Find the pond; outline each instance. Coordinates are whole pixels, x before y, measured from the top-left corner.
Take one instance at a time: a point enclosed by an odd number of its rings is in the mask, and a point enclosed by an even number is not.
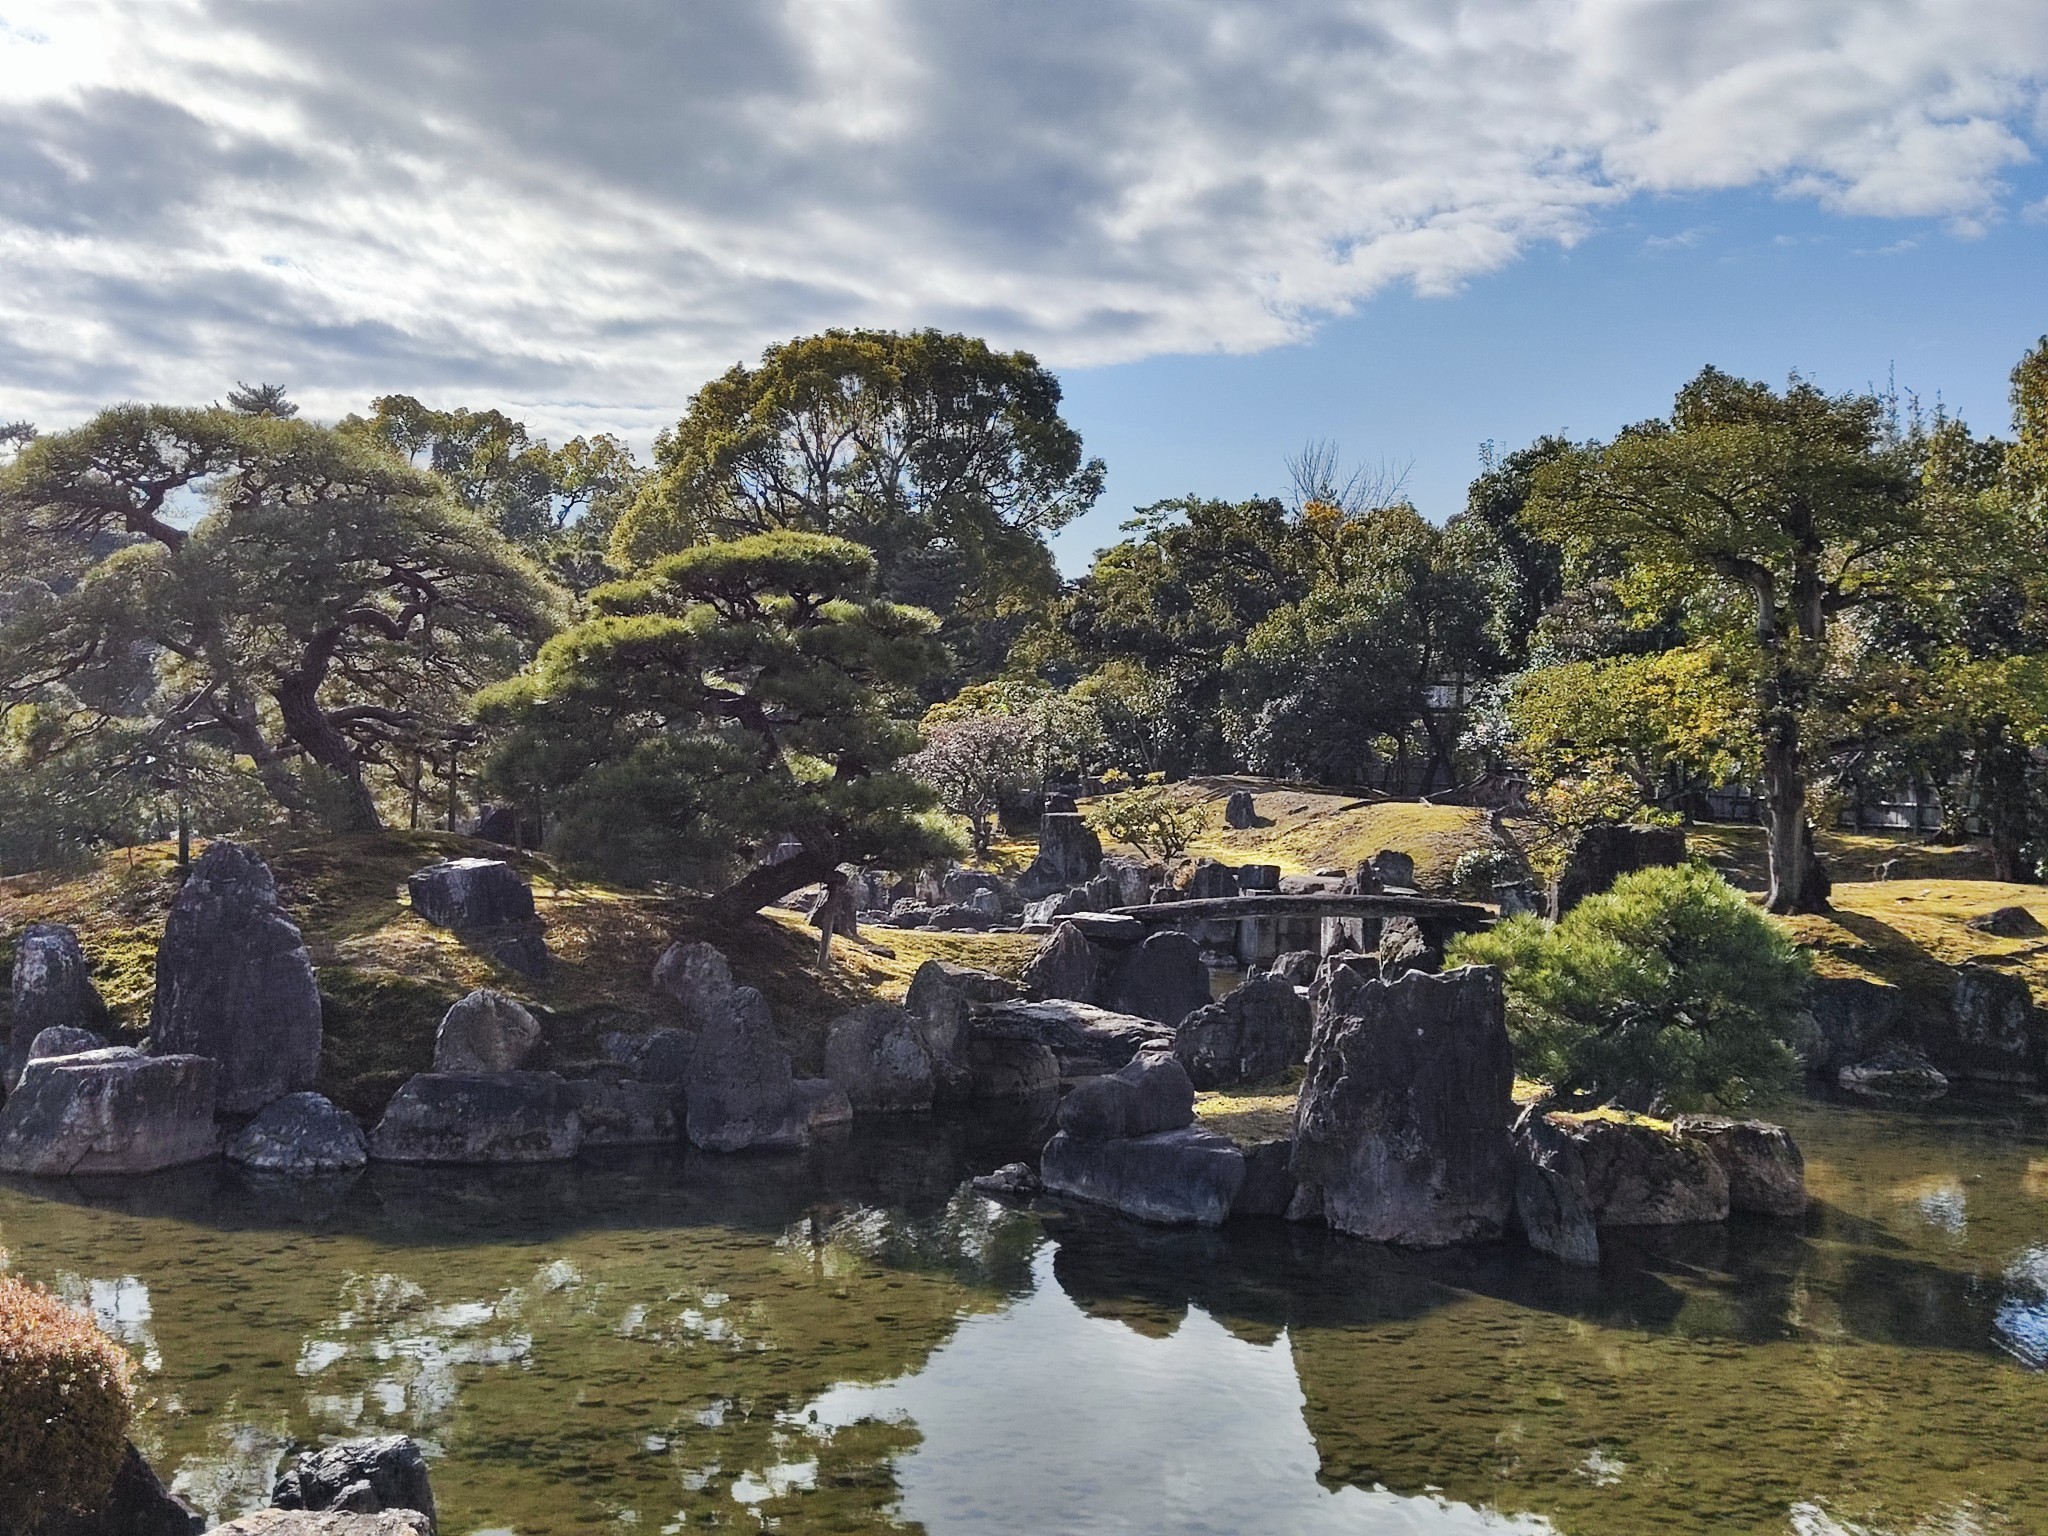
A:
[[[102,1185],[0,1184],[0,1238],[12,1268],[85,1304],[145,1362],[140,1442],[182,1493],[221,1518],[261,1504],[288,1444],[403,1430],[427,1445],[445,1533],[924,1530],[934,1536],[1076,1532],[1466,1532],[1961,1533],[2048,1530],[2048,1134],[2036,1111],[1997,1107],[1909,1113],[1803,1103],[1786,1115],[1806,1151],[1817,1207],[1803,1224],[1742,1223],[1612,1242],[1600,1273],[1576,1273],[1507,1248],[1406,1255],[1275,1222],[1204,1234],[1146,1229],[1092,1212],[1000,1206],[962,1182],[1030,1143],[1038,1127],[987,1120],[895,1124],[787,1158],[646,1155],[532,1170],[451,1173],[378,1167],[337,1188],[266,1188],[223,1166]]]

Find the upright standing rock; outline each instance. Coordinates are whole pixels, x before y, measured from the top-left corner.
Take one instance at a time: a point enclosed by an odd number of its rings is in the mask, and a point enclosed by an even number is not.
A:
[[[1499,1237],[1506,1224],[1515,1182],[1510,1143],[1512,1065],[1500,976],[1492,968],[1468,967],[1441,976],[1413,972],[1397,982],[1367,982],[1352,993],[1344,1012],[1319,1019],[1297,1108],[1294,1169],[1299,1185],[1288,1215],[1297,1220],[1321,1218],[1338,1230],[1374,1240],[1424,1247]]]
[[[432,1072],[444,1074],[490,1074],[520,1070],[541,1038],[541,1028],[530,1012],[515,999],[490,989],[477,989],[455,1003],[443,1017],[436,1034]]]
[[[1109,1009],[1151,1019],[1172,1028],[1211,1000],[1208,970],[1201,964],[1200,951],[1194,940],[1184,933],[1171,930],[1153,934],[1124,954],[1111,973],[1101,995]]]
[[[971,1035],[970,1012],[972,1003],[1002,1001],[1017,996],[1018,986],[1004,977],[936,960],[927,960],[914,975],[902,1004],[924,1045],[932,1064],[935,1102],[956,1102],[966,1098],[971,1090],[972,1076],[968,1058]]]
[[[736,988],[726,956],[710,943],[673,943],[657,961],[653,975],[655,985],[679,1003],[688,1022],[696,1029],[722,1017],[730,1010]]]
[[[854,1113],[897,1113],[929,1110],[936,1093],[932,1059],[909,1014],[902,1006],[878,1001],[853,1011],[829,1026],[825,1056],[825,1075],[843,1090]]]
[[[0,1089],[11,1091],[21,1074],[34,1040],[45,1028],[90,1029],[103,1010],[90,976],[90,968],[75,932],[67,926],[39,923],[28,926],[17,943],[11,983],[12,1028],[0,1074]]]
[[[1224,823],[1229,829],[1240,830],[1256,827],[1259,823],[1254,797],[1250,791],[1241,789],[1230,792],[1226,802],[1224,812]]]
[[[1015,884],[1022,898],[1029,900],[1077,886],[1095,878],[1104,859],[1100,839],[1080,814],[1070,812],[1048,812],[1041,820],[1038,856]]]
[[[1035,1000],[1062,999],[1086,1003],[1100,1002],[1102,957],[1076,924],[1062,921],[1021,973],[1027,995]]]
[[[157,1055],[191,1054],[219,1062],[218,1110],[227,1114],[248,1114],[289,1093],[314,1087],[318,1076],[322,1036],[320,1001],[314,970],[298,928],[283,911],[269,866],[253,852],[221,839],[206,848],[171,906],[158,956],[149,1048]]]
[[[691,1144],[710,1151],[803,1146],[809,1139],[810,1106],[795,1080],[789,1056],[775,1036],[767,1000],[752,987],[735,987],[728,1007],[703,1023],[692,1057],[688,1081],[686,1132]]]

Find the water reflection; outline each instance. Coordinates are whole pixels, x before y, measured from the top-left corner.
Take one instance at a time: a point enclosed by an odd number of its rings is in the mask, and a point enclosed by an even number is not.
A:
[[[385,1168],[312,1192],[285,1193],[217,1167],[103,1186],[0,1184],[0,1244],[156,1363],[143,1439],[188,1496],[222,1517],[259,1503],[290,1445],[398,1429],[427,1441],[449,1531],[740,1528],[901,1530],[951,1536],[1030,1529],[1416,1531],[1887,1533],[2048,1529],[2047,1376],[2048,1290],[2048,1203],[2040,1198],[2038,1125],[1815,1108],[1797,1125],[1823,1205],[1806,1221],[1618,1236],[1597,1274],[1569,1270],[1506,1248],[1406,1255],[1275,1222],[1203,1234],[1146,1229],[1086,1210],[1009,1210],[962,1185],[1040,1134],[1035,1125],[909,1123],[775,1159],[626,1154],[601,1163],[468,1174]]]

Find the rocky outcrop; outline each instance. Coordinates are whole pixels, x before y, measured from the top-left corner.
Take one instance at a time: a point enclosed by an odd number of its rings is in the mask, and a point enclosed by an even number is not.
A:
[[[1311,1013],[1309,1005],[1288,982],[1271,977],[1254,977],[1221,999],[1190,1012],[1177,1027],[1173,1050],[1197,1088],[1208,1090],[1268,1079],[1305,1060],[1310,1035]]]
[[[305,1092],[287,1095],[264,1108],[226,1147],[227,1159],[260,1171],[296,1175],[327,1174],[361,1167],[368,1161],[368,1141],[355,1117],[317,1093]]]
[[[1555,921],[1586,897],[1605,892],[1623,875],[1648,867],[1684,864],[1686,857],[1686,840],[1683,828],[1634,826],[1597,821],[1581,833],[1549,895],[1549,915]]]
[[[1072,921],[1060,922],[1024,969],[1022,978],[1027,996],[1035,1000],[1060,999],[1086,1003],[1099,1002],[1102,962],[1099,952]]]
[[[934,1103],[955,1103],[969,1096],[972,1074],[968,1061],[971,1007],[974,1003],[1002,1001],[1018,996],[1018,984],[987,972],[930,959],[914,974],[903,1004],[932,1064]]]
[[[568,1084],[582,1127],[581,1147],[671,1145],[680,1139],[684,1098],[677,1085],[639,1081],[627,1076],[622,1066],[601,1067]]]
[[[1153,1020],[1172,1029],[1188,1015],[1211,1001],[1209,975],[1196,942],[1186,934],[1172,930],[1152,934],[1117,958],[1102,990],[1101,1001],[1111,1010]]]
[[[2031,1084],[2048,1064],[2048,1034],[2024,976],[1972,962],[1956,969],[1947,1016],[1934,1015],[1921,1020],[1920,1044],[1932,1062],[1950,1076],[2000,1083]]]
[[[1949,1091],[1949,1079],[1919,1052],[1898,1046],[1866,1061],[1842,1067],[1836,1076],[1840,1087],[1861,1097],[1884,1101],[1925,1101],[1940,1098]]]
[[[931,1057],[907,1010],[891,1003],[872,1003],[842,1017],[829,1025],[825,1054],[825,1075],[844,1091],[854,1113],[903,1113],[930,1110],[935,1098],[935,1076]]]
[[[1097,876],[1104,858],[1099,838],[1078,812],[1048,812],[1041,819],[1038,854],[1031,866],[1016,881],[1018,895],[1028,901],[1081,885]]]
[[[733,988],[727,1008],[707,1018],[699,1032],[689,1072],[686,1132],[690,1143],[704,1150],[727,1152],[755,1148],[798,1147],[809,1138],[811,1104],[798,1093],[790,1059],[774,1033],[768,1004],[758,991],[750,987]]]
[[[541,1040],[542,1029],[529,1011],[515,999],[492,989],[477,989],[456,1002],[445,1014],[436,1033],[432,1071],[442,1074],[492,1074],[519,1070]]]
[[[570,1085],[557,1074],[525,1071],[490,1075],[417,1074],[400,1087],[370,1138],[370,1155],[376,1160],[405,1163],[514,1164],[556,1161],[573,1157],[582,1146],[583,1126]]]
[[[1228,1137],[1193,1126],[1140,1137],[1088,1142],[1062,1132],[1050,1139],[1042,1155],[1040,1175],[1046,1190],[1114,1209],[1137,1220],[1164,1225],[1218,1226],[1228,1218],[1245,1178],[1245,1159]]]
[[[503,860],[464,858],[442,861],[415,872],[406,883],[411,904],[426,922],[454,931],[467,945],[517,973],[538,979],[546,976],[548,963],[543,924],[538,917],[529,885]]]
[[[1154,1021],[1066,1000],[992,1003],[975,1008],[972,1025],[976,1042],[1001,1040],[1034,1042],[1047,1048],[1056,1060],[1061,1077],[1085,1077],[1118,1070],[1145,1048],[1170,1048],[1173,1033]]]
[[[654,985],[676,1001],[692,1027],[702,1029],[706,1024],[725,1017],[732,1007],[736,989],[727,959],[716,947],[705,943],[673,943],[657,961],[653,975]]]
[[[90,976],[90,966],[74,930],[64,925],[36,923],[25,928],[16,943],[10,993],[12,1025],[0,1065],[0,1092],[13,1090],[38,1035],[53,1029],[87,1031],[101,1019],[104,1009]]]
[[[1715,1116],[1685,1116],[1675,1123],[1679,1135],[1703,1143],[1718,1161],[1727,1180],[1731,1212],[1787,1218],[1802,1216],[1807,1206],[1803,1156],[1784,1127],[1756,1120],[1740,1121]]]
[[[1510,1146],[1512,1066],[1500,976],[1491,968],[1469,967],[1438,976],[1413,972],[1397,982],[1366,982],[1351,995],[1343,1011],[1317,1021],[1297,1108],[1293,1170],[1299,1185],[1289,1215],[1297,1220],[1321,1219],[1337,1230],[1375,1240],[1426,1248],[1497,1237],[1505,1230],[1515,1181]]]
[[[1567,1135],[1538,1108],[1531,1108],[1517,1122],[1513,1140],[1515,1155],[1514,1224],[1527,1246],[1569,1265],[1589,1267],[1599,1264],[1597,1218],[1589,1198],[1584,1163],[1578,1142]]]
[[[426,1462],[420,1447],[409,1436],[396,1435],[345,1442],[299,1455],[293,1466],[280,1476],[271,1495],[277,1509],[312,1511],[343,1510],[358,1514],[374,1514],[387,1511],[412,1512],[424,1518],[429,1532],[437,1515]]]
[[[225,1114],[251,1114],[283,1095],[315,1086],[318,1077],[322,1034],[320,999],[314,969],[298,928],[282,910],[271,869],[256,854],[224,840],[212,843],[196,861],[170,909],[156,961],[155,992],[150,1023],[150,1049],[159,1056],[200,1055],[218,1062],[218,1109]]]
[[[1723,1221],[1730,1212],[1729,1180],[1718,1157],[1704,1140],[1688,1136],[1671,1126],[1634,1119],[1552,1116],[1550,1122],[1577,1151],[1587,1205],[1599,1227],[1656,1226]]]
[[[124,1047],[32,1061],[0,1112],[0,1171],[47,1176],[143,1173],[208,1159],[219,1151],[214,1125],[219,1069],[212,1059],[188,1055],[147,1056]]]
[[[1800,1019],[1794,1043],[1807,1069],[1828,1075],[1862,1061],[1898,1041],[1902,1024],[1904,992],[1898,987],[1859,977],[1816,977],[1809,983],[1806,1010]]]

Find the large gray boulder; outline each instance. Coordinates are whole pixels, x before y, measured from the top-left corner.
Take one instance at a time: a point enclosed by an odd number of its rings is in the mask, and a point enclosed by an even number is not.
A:
[[[935,1077],[931,1055],[906,1009],[880,1001],[846,1014],[829,1026],[825,1054],[825,1075],[845,1092],[854,1113],[903,1113],[930,1110],[935,1098]]]
[[[609,1066],[592,1071],[589,1076],[571,1081],[568,1087],[582,1124],[582,1147],[668,1145],[680,1140],[685,1098],[676,1085],[638,1081],[626,1075],[623,1067]]]
[[[1309,1004],[1288,982],[1268,976],[1251,978],[1219,1001],[1200,1007],[1182,1019],[1176,1031],[1173,1050],[1197,1088],[1208,1090],[1268,1079],[1305,1060],[1312,1018]]]
[[[583,1128],[572,1087],[557,1074],[525,1071],[488,1075],[418,1074],[401,1086],[370,1138],[370,1154],[375,1160],[405,1163],[518,1164],[572,1159],[583,1144]]]
[[[1686,838],[1683,828],[1634,826],[1598,821],[1582,831],[1549,895],[1549,916],[1555,921],[1588,896],[1605,892],[1623,875],[1648,867],[1683,864],[1686,859]]]
[[[311,1511],[344,1510],[362,1515],[389,1511],[413,1511],[424,1517],[431,1531],[436,1511],[426,1461],[419,1445],[408,1436],[394,1435],[353,1440],[300,1454],[292,1467],[279,1476],[271,1495],[275,1508]]]
[[[1868,979],[1851,977],[1815,977],[1809,982],[1806,1009],[1799,1022],[1794,1042],[1807,1069],[1828,1075],[1863,1061],[1900,1040],[1904,994],[1900,988]]]
[[[1950,1076],[2002,1083],[2031,1084],[2048,1064],[2048,1034],[2024,976],[1971,962],[1956,969],[1947,1018],[1937,1015],[1922,1022],[1922,1044],[1932,1062]]]
[[[598,1043],[605,1059],[623,1068],[628,1077],[649,1084],[675,1088],[686,1084],[690,1058],[695,1046],[695,1035],[680,1029],[664,1028],[641,1033],[620,1031],[604,1034]]]
[[[1241,1150],[1224,1135],[1194,1126],[1143,1136],[1089,1141],[1062,1130],[1047,1143],[1041,1158],[1040,1178],[1046,1191],[1110,1207],[1141,1221],[1166,1225],[1218,1226],[1228,1217],[1245,1179],[1245,1160]]]
[[[931,1061],[935,1103],[955,1103],[967,1097],[971,1088],[971,1071],[967,1060],[971,1033],[971,1008],[974,1003],[1006,1000],[1019,995],[1018,984],[994,974],[937,960],[924,961],[913,977],[902,1004]]]
[[[355,1117],[315,1092],[292,1094],[269,1104],[227,1145],[227,1159],[261,1171],[300,1175],[331,1173],[362,1167],[368,1161],[368,1141]]]
[[[90,967],[74,929],[64,925],[35,923],[24,930],[17,942],[11,980],[11,1030],[0,1068],[0,1091],[10,1091],[18,1080],[37,1036],[50,1029],[87,1030],[99,1020],[104,1010],[90,976]]]
[[[1171,930],[1152,934],[1120,957],[1109,974],[1100,999],[1111,1010],[1153,1020],[1170,1029],[1212,1000],[1208,969],[1201,962],[1199,945],[1185,933]]]
[[[1289,1215],[1298,1220],[1321,1219],[1337,1230],[1368,1239],[1421,1247],[1495,1238],[1505,1230],[1515,1183],[1509,1136],[1513,1071],[1500,976],[1491,968],[1469,967],[1441,975],[1412,973],[1396,982],[1367,982],[1350,997],[1346,1012],[1319,1019],[1297,1108],[1294,1167],[1298,1188]]]
[[[91,1030],[66,1026],[54,1026],[38,1033],[31,1042],[23,1065],[24,1070],[28,1062],[52,1057],[76,1055],[109,1048],[109,1041]]]
[[[1038,1040],[1025,1038],[993,1038],[971,1040],[967,1053],[970,1098],[981,1102],[1031,1099],[1056,1094],[1060,1080],[1060,1064],[1051,1049]]]
[[[1395,980],[1411,971],[1436,972],[1442,969],[1444,957],[1442,942],[1427,931],[1419,921],[1409,916],[1392,916],[1381,924],[1377,953],[1380,975],[1389,980]]]
[[[1234,830],[1242,830],[1256,827],[1259,823],[1254,797],[1251,791],[1240,789],[1231,792],[1226,801],[1223,818],[1225,826]]]
[[[1293,1146],[1291,1138],[1268,1138],[1238,1145],[1245,1167],[1244,1179],[1233,1201],[1230,1214],[1232,1218],[1284,1218],[1297,1188],[1291,1167]]]
[[[0,1111],[0,1172],[53,1176],[143,1173],[208,1159],[219,1151],[214,1124],[219,1067],[212,1059],[189,1055],[147,1056],[124,1047],[32,1061]]]
[[[1241,893],[1236,869],[1213,859],[1202,857],[1181,871],[1176,881],[1180,898],[1190,900],[1235,897]]]
[[[1704,1144],[1719,1163],[1728,1181],[1729,1208],[1734,1212],[1788,1218],[1801,1216],[1807,1207],[1803,1158],[1795,1142],[1782,1126],[1755,1120],[1739,1121],[1717,1116],[1685,1116],[1675,1123],[1680,1134]]]
[[[1104,858],[1100,839],[1080,814],[1071,812],[1047,812],[1041,819],[1038,856],[1015,884],[1019,896],[1028,901],[1078,886],[1096,877]]]
[[[1730,1211],[1729,1179],[1718,1157],[1705,1140],[1684,1134],[1681,1130],[1640,1120],[1553,1116],[1550,1123],[1574,1146],[1584,1181],[1585,1199],[1599,1227],[1655,1226],[1725,1221]]]
[[[1085,1003],[1100,1002],[1103,964],[1102,954],[1072,920],[1060,922],[1050,937],[1045,940],[1021,974],[1026,994],[1034,1000],[1061,999]]]
[[[1178,1061],[1163,1052],[1144,1052],[1115,1073],[1088,1079],[1075,1086],[1059,1105],[1058,1124],[1063,1133],[1083,1141],[1099,1141],[1144,1136],[1188,1126],[1194,1121],[1195,1087]]]
[[[432,1069],[435,1073],[461,1075],[492,1074],[519,1070],[541,1040],[542,1030],[530,1012],[517,1000],[491,989],[476,989],[451,1006],[437,1028]]]
[[[272,871],[260,857],[230,841],[214,841],[196,861],[170,909],[156,963],[155,992],[150,1023],[150,1048],[156,1055],[202,1055],[219,1063],[218,1110],[225,1114],[250,1114],[288,1093],[312,1088],[318,1079],[322,1034],[320,999],[313,966],[299,930],[281,908]]]
[[[520,974],[539,979],[547,974],[549,955],[530,887],[506,861],[476,858],[443,860],[413,873],[406,881],[411,904],[425,921],[456,932],[466,944]]]
[[[1964,926],[1989,935],[2013,939],[2039,937],[2048,931],[2027,907],[2016,905],[2007,905],[1967,920]]]
[[[1061,1077],[1085,1077],[1116,1071],[1146,1048],[1170,1048],[1173,1032],[1152,1020],[1069,1001],[1047,1000],[1030,1002],[1013,1001],[982,1005],[975,1009],[972,1026],[977,1041],[1020,1040],[1044,1045],[1056,1060]]]
[[[690,1066],[686,1128],[689,1142],[704,1150],[728,1152],[752,1148],[799,1147],[809,1140],[810,1105],[798,1093],[789,1055],[776,1037],[766,999],[752,987],[736,987],[724,1011],[709,1017],[700,1029]]]
[[[1600,1257],[1596,1214],[1591,1203],[1579,1144],[1566,1135],[1537,1108],[1525,1112],[1515,1127],[1515,1224],[1529,1247],[1569,1265],[1596,1267]]]
[[[678,1002],[687,1021],[697,1029],[726,1016],[732,1008],[736,988],[726,957],[714,946],[704,943],[674,943],[659,957],[652,976],[656,987]]]

